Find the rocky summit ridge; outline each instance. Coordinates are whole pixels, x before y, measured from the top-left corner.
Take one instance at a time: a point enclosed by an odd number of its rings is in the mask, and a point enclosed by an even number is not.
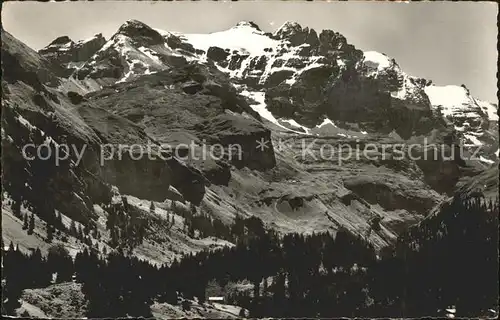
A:
[[[82,82],[85,93],[117,81],[123,81],[189,62],[212,63],[231,78],[240,92],[253,100],[253,107],[263,117],[279,126],[296,131],[315,134],[325,121],[346,129],[357,126],[358,136],[363,132],[380,132],[389,133],[393,131],[405,139],[415,136],[427,135],[437,127],[449,127],[456,130],[467,145],[487,145],[487,153],[495,153],[494,135],[498,118],[496,114],[497,106],[474,98],[465,86],[434,86],[430,80],[413,77],[405,73],[394,60],[378,52],[362,52],[349,43],[340,33],[325,29],[318,35],[316,31],[292,22],[286,22],[273,33],[265,33],[253,22],[242,21],[228,30],[206,34],[179,34],[154,29],[137,20],[131,20],[122,25],[114,36],[72,76]],[[485,156],[486,161],[495,159]]]

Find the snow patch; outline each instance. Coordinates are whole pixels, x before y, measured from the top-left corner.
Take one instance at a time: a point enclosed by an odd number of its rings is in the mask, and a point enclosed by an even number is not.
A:
[[[456,113],[461,113],[470,106],[471,100],[465,88],[456,85],[438,86],[431,85],[424,88],[425,93],[427,94],[433,107],[442,107],[442,112],[444,116],[452,116]]]
[[[18,119],[20,123],[31,131],[31,130],[35,130],[38,128],[33,125],[26,119],[20,115],[18,115],[17,119]]]
[[[122,83],[127,81],[133,74],[133,70],[129,70],[123,77],[116,82],[117,83]]]
[[[80,45],[91,41],[97,38],[98,36],[98,34],[95,35],[89,38],[77,41],[77,44]]]
[[[302,130],[306,131],[304,132],[309,134],[310,129],[302,125],[301,125],[294,120],[292,119],[280,119],[280,121],[285,122],[289,124],[294,127],[304,129]]]
[[[267,108],[265,101],[265,92],[253,91],[243,90],[240,94],[244,96],[248,97],[257,102],[257,104],[250,104],[250,107],[260,115],[261,117],[266,119],[283,129],[299,134],[304,134],[304,132],[295,131],[285,127],[279,123],[279,122],[274,116]],[[292,119],[288,121],[293,121]],[[300,125],[297,123],[298,127]]]
[[[148,57],[155,62],[160,64],[161,62],[157,55],[154,54],[158,54],[156,52],[148,48],[142,46],[138,48],[139,51]]]
[[[489,164],[493,164],[494,162],[493,160],[487,159],[482,156],[480,156],[479,159],[481,161]]]
[[[316,126],[316,128],[320,128],[328,124],[332,124],[331,125],[336,128],[338,127],[334,124],[335,123],[328,118],[325,118],[322,123]]]
[[[267,53],[263,49],[277,47],[280,42],[268,37],[261,31],[259,31],[247,24],[241,24],[224,31],[207,34],[185,34],[181,36],[194,46],[195,48],[207,51],[209,47],[215,46],[226,49],[242,51],[241,50],[247,51],[251,55],[262,55]]]
[[[366,51],[368,52],[364,52],[364,60],[365,62],[369,62],[375,65],[379,71],[380,71],[386,68],[390,67],[391,63],[390,59],[384,54],[374,51]]]
[[[472,144],[465,144],[465,146],[480,146],[484,144],[474,135],[472,134],[464,134],[464,137],[469,140],[470,140]]]
[[[241,93],[241,94],[254,100],[258,103],[256,104],[250,104],[250,105],[254,111],[255,110],[262,117],[278,125],[279,125],[278,121],[274,116],[268,109],[267,111],[267,107],[265,103],[265,93],[263,92],[253,92],[245,90],[244,89]]]
[[[487,114],[489,120],[492,121],[497,121],[499,120],[498,111],[496,106],[488,102],[479,100],[476,100],[477,103],[484,113]]]

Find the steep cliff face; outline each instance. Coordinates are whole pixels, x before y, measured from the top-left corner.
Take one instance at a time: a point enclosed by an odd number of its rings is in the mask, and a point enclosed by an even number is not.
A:
[[[304,28],[296,23],[286,23],[272,34],[262,32],[255,24],[243,22],[228,30],[206,35],[182,34],[181,39],[208,52],[206,58],[232,77],[244,94],[254,97],[264,95],[266,106],[254,107],[263,117],[280,126],[301,132],[316,134],[338,134],[338,130],[314,130],[326,120],[343,129],[357,128],[358,132],[379,133],[387,134],[394,131],[404,139],[432,135],[435,129],[442,131],[444,136],[455,130],[466,145],[483,146],[486,162],[495,160],[491,156],[498,148],[498,142],[493,138],[498,118],[495,105],[474,99],[466,88],[447,86],[441,87],[433,85],[431,81],[410,76],[401,69],[395,60],[383,54],[371,51],[365,52],[358,50],[340,34],[330,30],[324,30],[319,35],[312,29]]]
[[[58,79],[50,70],[50,63],[6,33],[2,34],[3,42],[2,53],[16,58],[16,64],[2,66],[7,76],[2,79],[2,99],[4,107],[2,114],[2,138],[3,182],[6,190],[15,194],[15,201],[22,201],[38,210],[43,207],[50,211],[51,206],[75,220],[84,223],[96,218],[93,205],[110,203],[112,194],[110,186],[115,185],[125,193],[148,199],[161,201],[165,199],[169,187],[173,184],[190,202],[199,203],[203,197],[206,182],[199,172],[181,163],[172,156],[167,162],[160,159],[152,160],[148,157],[142,157],[140,161],[133,160],[134,154],[127,149],[116,151],[108,161],[103,161],[103,149],[107,145],[143,145],[154,140],[145,133],[143,129],[126,119],[98,107],[82,97],[75,103],[66,95],[43,84],[43,80]],[[35,150],[45,150],[47,159],[38,160]],[[28,160],[22,153],[29,149]],[[31,142],[34,146],[30,149],[24,148]],[[70,149],[63,149],[62,145],[67,145]]]
[[[139,76],[173,68],[181,68],[190,62],[214,66],[228,75],[241,93],[253,99],[258,98],[259,104],[251,107],[264,118],[282,127],[295,131],[316,134],[339,134],[338,130],[316,130],[325,120],[344,130],[356,130],[360,132],[389,134],[394,131],[404,139],[431,135],[435,128],[446,133],[454,129],[466,145],[481,146],[485,149],[483,156],[486,161],[494,161],[490,154],[499,149],[495,136],[498,120],[496,105],[474,99],[466,88],[447,86],[441,87],[433,85],[431,81],[407,75],[392,58],[380,53],[371,51],[363,52],[355,48],[339,33],[325,29],[318,35],[315,30],[292,23],[287,22],[273,33],[265,33],[253,22],[242,22],[227,30],[208,34],[179,34],[154,29],[136,20],[127,21],[73,76],[83,92],[92,91],[113,83],[131,81]],[[195,85],[187,84],[185,90],[197,90]],[[55,43],[68,41],[63,37]]]
[[[199,173],[176,160],[174,155],[155,147],[159,144],[145,133],[141,127],[120,116],[114,115],[103,109],[90,104],[79,106],[77,110],[78,114],[99,138],[99,143],[92,147],[95,152],[86,154],[82,162],[97,176],[107,183],[118,187],[120,192],[144,199],[159,201],[165,200],[169,187],[174,186],[183,194],[186,199],[195,203],[199,203],[203,197],[206,182]],[[153,146],[148,148],[148,144]]]
[[[66,36],[62,36],[54,40],[47,46],[38,51],[38,53],[49,61],[57,63],[63,67],[57,75],[65,78],[69,76],[80,67],[86,61],[96,53],[106,42],[105,38],[101,34],[97,34],[93,37],[88,39],[75,42]]]
[[[14,38],[11,34],[2,29],[2,79],[8,83],[12,83],[16,81],[18,77],[22,77],[26,84],[28,84],[38,90],[42,90],[42,83],[51,86],[57,86],[60,84],[60,80],[52,73],[52,68],[58,69],[57,64],[51,64],[45,59],[39,55],[23,43]]]
[[[243,97],[238,95],[234,87],[230,83],[228,77],[212,66],[205,66],[194,64],[189,64],[184,66],[163,71],[143,77],[134,82],[119,83],[108,88],[88,94],[86,98],[104,109],[109,110],[128,119],[141,126],[153,138],[175,152],[185,150],[187,162],[205,174],[208,180],[217,184],[227,184],[230,177],[228,165],[245,166],[263,170],[271,168],[275,165],[273,150],[269,148],[261,155],[256,147],[256,141],[265,138],[270,141],[270,131],[259,122],[260,116],[251,108]],[[214,145],[222,145],[227,156],[219,156],[216,151],[212,152]],[[242,148],[235,151],[242,154],[228,154],[231,145],[237,145]]]
[[[464,197],[483,197],[487,201],[494,201],[498,200],[499,181],[498,176],[498,167],[493,167],[486,170],[475,176],[471,177],[466,177],[462,179],[457,185],[457,193]]]
[[[218,144],[225,147],[224,152],[228,161],[239,169],[245,167],[252,169],[263,171],[267,169],[272,169],[276,164],[275,156],[271,144],[271,132],[259,122],[251,118],[240,117],[232,113],[230,114],[223,114],[202,122],[194,126],[194,130],[198,132],[201,138],[213,144]],[[267,142],[267,146],[262,144]]]
[[[186,65],[188,60],[194,57],[195,51],[190,45],[182,43],[175,35],[168,33],[162,34],[141,22],[134,20],[130,20],[120,27],[116,33],[73,73],[72,77],[79,80],[87,91],[97,90],[104,86],[119,82],[130,81],[141,75],[154,73],[168,68]]]
[[[2,111],[2,165],[3,169],[2,182],[5,190],[13,195],[14,201],[22,201],[36,208],[41,215],[45,210],[50,211],[51,207],[66,213],[76,221],[86,222],[95,217],[92,208],[93,203],[105,203],[110,200],[109,189],[102,180],[97,178],[82,167],[75,166],[74,154],[69,158],[57,162],[55,153],[62,139],[72,143],[78,148],[86,144],[93,144],[97,142],[96,137],[80,122],[72,122],[70,114],[66,113],[64,109],[59,109],[59,104],[64,97],[56,95],[58,102],[47,100],[42,95],[38,95],[50,110],[41,109],[32,101],[19,99],[24,97],[28,98],[37,94],[34,90],[23,82],[18,82],[17,85],[7,86],[12,95],[4,91],[3,98],[4,107]],[[29,144],[34,144],[31,148],[22,149]],[[71,126],[78,126],[78,130],[72,130]],[[36,154],[38,150],[40,157]]]

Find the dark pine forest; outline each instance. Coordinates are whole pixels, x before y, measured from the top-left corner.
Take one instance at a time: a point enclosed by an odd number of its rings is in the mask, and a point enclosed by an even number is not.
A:
[[[457,196],[436,215],[430,216],[401,235],[395,244],[377,253],[367,241],[341,228],[336,234],[320,233],[310,235],[292,234],[281,236],[265,228],[261,220],[255,217],[246,219],[239,218],[228,228],[225,237],[236,243],[234,247],[188,255],[171,264],[158,267],[129,255],[126,250],[115,250],[105,258],[93,250],[85,250],[72,259],[63,248],[53,248],[45,258],[38,250],[29,255],[22,254],[11,242],[9,250],[2,250],[3,312],[10,313],[19,306],[19,299],[23,289],[49,286],[53,273],[57,273],[56,282],[71,281],[74,274],[88,300],[88,317],[150,316],[150,306],[154,301],[182,304],[182,308],[189,308],[189,301],[196,297],[201,303],[205,300],[208,283],[224,284],[245,280],[253,282],[254,292],[234,292],[226,294],[227,303],[238,305],[246,309],[251,317],[409,317],[436,316],[438,310],[454,304],[460,317],[474,317],[484,315],[489,308],[498,309],[498,202],[486,201],[482,198],[462,198]]]

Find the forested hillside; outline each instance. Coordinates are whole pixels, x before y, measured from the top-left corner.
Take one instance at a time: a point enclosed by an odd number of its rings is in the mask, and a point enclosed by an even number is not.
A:
[[[78,253],[74,263],[63,247],[51,250],[45,259],[38,250],[30,255],[23,254],[11,243],[6,251],[2,250],[3,266],[4,296],[8,298],[4,311],[8,313],[15,309],[22,289],[47,286],[52,281],[52,273],[56,273],[56,282],[70,281],[74,274],[88,300],[88,317],[150,316],[150,306],[154,301],[167,302],[174,305],[182,301],[182,308],[189,308],[189,301],[195,298],[200,302],[205,301],[208,282],[214,281],[221,286],[244,280],[250,281],[254,287],[253,292],[227,293],[226,301],[249,310],[251,317],[366,317],[370,316],[415,317],[434,315],[441,309],[454,305],[460,316],[466,317],[486,314],[489,308],[497,309],[498,286],[492,279],[498,279],[497,245],[498,241],[498,201],[486,201],[481,198],[461,198],[457,196],[436,215],[430,217],[400,236],[395,246],[385,249],[379,257],[370,243],[342,229],[334,237],[331,233],[277,235],[274,231],[265,229],[259,218],[238,219],[230,231],[237,246],[214,251],[207,250],[167,265],[158,267],[128,255],[121,250],[105,258],[94,251]]]

